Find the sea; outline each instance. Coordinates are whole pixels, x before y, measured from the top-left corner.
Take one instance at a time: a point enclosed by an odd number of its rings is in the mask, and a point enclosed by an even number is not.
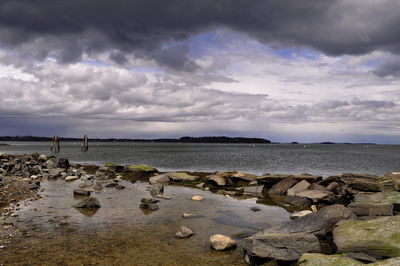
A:
[[[10,146],[0,146],[0,153],[20,154],[37,152],[66,158],[77,163],[103,165],[108,162],[126,165],[146,164],[156,168],[160,171],[199,171],[208,172],[234,170],[259,175],[270,173],[278,173],[299,174],[306,173],[327,176],[350,172],[383,175],[387,172],[393,172],[400,171],[400,145],[346,144],[211,144],[189,143],[162,143],[140,142],[89,142],[89,152],[82,152],[80,148],[81,142],[61,142],[61,150],[58,154],[50,152],[50,142],[3,142]]]

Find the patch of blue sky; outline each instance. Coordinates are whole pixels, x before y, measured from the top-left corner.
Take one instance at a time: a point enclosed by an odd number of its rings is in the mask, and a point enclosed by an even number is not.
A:
[[[90,60],[84,59],[86,60],[81,60],[81,64],[82,63],[94,66],[101,67],[107,67],[112,65],[110,64],[102,61],[96,60]]]

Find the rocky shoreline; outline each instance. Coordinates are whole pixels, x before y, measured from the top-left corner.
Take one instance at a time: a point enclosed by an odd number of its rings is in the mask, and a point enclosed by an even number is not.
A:
[[[270,174],[259,176],[233,171],[208,173],[204,172],[180,172],[160,173],[157,169],[144,165],[119,165],[107,162],[103,167],[92,165],[83,165],[72,163],[67,159],[35,153],[28,155],[14,155],[0,154],[0,214],[3,218],[13,215],[13,210],[17,209],[21,200],[38,198],[37,192],[43,180],[62,179],[66,182],[80,182],[79,187],[73,193],[83,198],[74,207],[83,209],[88,212],[102,206],[91,193],[106,188],[125,189],[120,180],[141,181],[149,182],[149,197],[137,203],[138,207],[151,211],[158,211],[158,200],[169,200],[163,195],[164,185],[172,185],[187,186],[209,191],[231,197],[257,197],[259,202],[269,202],[293,212],[293,220],[275,227],[267,228],[254,235],[243,240],[244,258],[247,263],[254,265],[292,264],[305,265],[362,265],[366,263],[373,265],[400,265],[400,191],[400,172],[387,173],[383,176],[350,173],[327,177],[305,174],[298,175]],[[226,236],[217,234],[210,237],[210,247],[217,250],[233,249],[237,246],[234,240]],[[189,238],[196,232],[196,228],[177,228],[177,238]],[[3,224],[3,229],[9,228],[8,224]],[[191,200],[203,200],[194,196]],[[184,213],[188,217],[195,214]]]

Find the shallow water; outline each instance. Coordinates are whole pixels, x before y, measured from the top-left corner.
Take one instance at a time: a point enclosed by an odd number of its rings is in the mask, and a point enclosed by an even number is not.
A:
[[[112,162],[122,164],[147,164],[157,168],[161,171],[174,171],[178,170],[197,171],[215,171],[236,170],[259,175],[266,173],[309,173],[327,176],[347,172],[358,172],[382,175],[387,172],[399,171],[400,151],[400,145],[329,145],[313,144],[309,145],[299,144],[204,144],[178,143],[90,143],[89,151],[85,153],[80,152],[80,143],[64,142],[61,146],[61,151],[57,156],[66,157],[75,162],[92,163],[102,165],[106,162]],[[0,146],[0,152],[9,153],[30,153],[34,152],[49,153],[50,144],[46,142],[7,142],[13,146]]]
[[[4,263],[33,265],[46,264],[76,265],[83,264],[117,265],[244,265],[241,248],[241,239],[267,227],[279,224],[289,219],[289,214],[284,208],[256,203],[257,198],[230,198],[193,188],[169,186],[165,187],[164,195],[173,198],[169,200],[163,199],[158,203],[160,209],[152,212],[139,209],[140,199],[149,195],[147,183],[138,182],[134,184],[126,181],[121,182],[125,189],[106,188],[94,195],[100,202],[102,206],[97,212],[88,214],[71,207],[79,198],[73,197],[73,189],[78,186],[79,181],[69,183],[59,180],[43,182],[42,199],[31,202],[17,211],[18,217],[7,219],[24,232],[25,237],[1,251],[0,262]],[[237,249],[226,252],[217,252],[209,249],[208,238],[215,233],[225,234],[236,239],[240,245]],[[176,239],[174,236],[181,224],[190,228],[196,233],[190,239]],[[199,214],[199,218],[182,218],[182,212]],[[199,202],[190,200],[193,195],[202,195],[205,199]],[[258,206],[262,211],[253,212],[250,207]]]

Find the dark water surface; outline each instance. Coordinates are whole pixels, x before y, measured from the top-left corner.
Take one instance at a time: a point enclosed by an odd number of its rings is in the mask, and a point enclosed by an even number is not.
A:
[[[90,143],[89,152],[84,153],[80,151],[80,143],[64,142],[61,146],[61,151],[57,156],[66,157],[73,161],[83,163],[93,163],[101,165],[108,161],[121,164],[147,164],[157,168],[161,171],[185,170],[192,171],[209,171],[236,170],[260,175],[266,173],[304,173],[319,174],[324,176],[346,172],[358,172],[382,175],[388,171],[400,171],[400,145],[352,145],[340,144],[332,145],[312,144],[308,145],[300,144],[207,144],[173,143]],[[49,153],[50,143],[46,142],[7,142],[13,146],[0,146],[0,152],[9,153],[30,153],[34,152]]]

